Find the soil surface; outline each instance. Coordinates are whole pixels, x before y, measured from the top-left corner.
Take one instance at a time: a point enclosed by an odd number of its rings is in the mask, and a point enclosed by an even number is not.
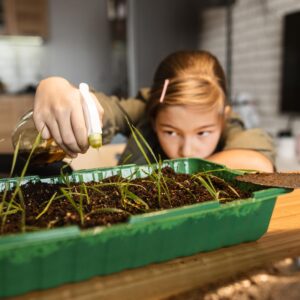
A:
[[[151,175],[145,178],[129,180],[116,176],[109,177],[101,182],[92,182],[81,184],[66,183],[62,184],[30,183],[23,185],[13,202],[14,206],[10,206],[9,213],[0,215],[0,234],[39,230],[43,228],[50,228],[76,224],[83,228],[112,224],[127,221],[130,215],[183,206],[213,200],[212,195],[197,176],[186,174],[176,174],[171,168],[167,167],[162,170],[163,176],[160,177],[160,186],[157,182],[157,175]],[[232,201],[238,199],[245,199],[250,197],[250,193],[243,191],[236,187],[215,176],[211,176],[210,179],[218,199],[222,202]],[[3,201],[7,204],[12,198],[14,190],[0,194],[0,209]],[[24,210],[17,209],[24,206]]]
[[[245,182],[248,182],[260,185],[272,187],[277,187],[290,188],[294,189],[296,188],[300,188],[300,173],[278,173],[274,172],[276,173],[257,173],[241,175],[236,177],[237,180]]]
[[[196,289],[174,296],[163,299],[166,300],[281,300],[285,299],[292,300],[300,300],[300,257],[295,258],[287,258],[272,265],[264,268],[254,270],[229,279],[203,287]]]

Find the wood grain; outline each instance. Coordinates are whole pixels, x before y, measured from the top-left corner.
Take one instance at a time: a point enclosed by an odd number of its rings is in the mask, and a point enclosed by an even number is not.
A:
[[[178,259],[164,263],[150,265],[146,267],[122,272],[108,276],[98,277],[76,284],[69,284],[45,291],[30,293],[24,296],[13,298],[28,300],[43,299],[48,300],[67,299],[80,300],[97,299],[123,300],[136,299],[159,299],[202,286],[209,283],[215,282],[221,278],[226,278],[255,268],[264,266],[289,256],[300,256],[300,189],[280,197],[277,201],[268,231],[261,239],[255,242],[246,243],[206,253],[202,253],[192,256]]]
[[[39,36],[47,39],[48,33],[48,0],[2,0],[3,4],[4,22],[4,33],[8,35],[20,35]]]

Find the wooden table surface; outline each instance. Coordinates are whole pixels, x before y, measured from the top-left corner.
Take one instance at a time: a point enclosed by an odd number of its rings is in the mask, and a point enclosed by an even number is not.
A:
[[[93,278],[86,281],[74,284],[68,284],[60,287],[38,292],[34,292],[13,299],[33,300],[38,299],[56,300],[61,299],[85,300],[96,299],[124,300],[133,299],[163,299],[169,296],[200,287],[208,283],[215,282],[221,278],[225,279],[230,276],[272,263],[289,256],[300,256],[300,190],[296,190],[291,193],[281,196],[277,201],[268,231],[262,238],[255,242],[246,243],[206,253],[202,253],[189,257],[176,259],[165,263],[154,264],[138,269],[130,270],[107,276]]]

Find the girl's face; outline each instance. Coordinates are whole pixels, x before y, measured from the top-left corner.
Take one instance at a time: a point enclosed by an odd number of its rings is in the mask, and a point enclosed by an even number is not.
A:
[[[168,106],[158,112],[157,116],[154,122],[154,130],[156,131],[160,145],[167,156],[171,159],[183,157],[187,157],[206,158],[212,154],[216,148],[222,132],[224,121],[224,116],[227,112],[222,116],[220,116],[219,109],[218,107],[204,111],[194,106],[181,106]]]

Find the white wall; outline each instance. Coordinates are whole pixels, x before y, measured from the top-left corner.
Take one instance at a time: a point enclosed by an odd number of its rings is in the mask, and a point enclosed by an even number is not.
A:
[[[112,70],[110,31],[107,17],[106,4],[106,0],[49,0],[49,37],[43,44],[37,39],[0,37],[0,78],[7,86],[8,92],[14,92],[19,90],[30,84],[35,84],[42,78],[54,75],[65,77],[73,83],[77,85],[80,81],[85,81],[97,89],[109,93],[113,83],[111,79],[111,68]]]
[[[128,0],[129,7],[128,47],[130,95],[134,96],[139,88],[144,87],[149,87],[152,83],[154,73],[159,63],[163,59],[169,54],[177,50],[197,49],[198,15],[198,5],[197,0]]]
[[[261,125],[273,133],[287,126],[287,118],[278,113],[279,106],[280,88],[281,59],[282,51],[282,32],[283,16],[287,13],[294,11],[300,10],[300,0],[237,0],[233,10],[233,37],[232,94],[234,96],[242,92],[247,92],[252,94],[257,101],[259,110],[261,115]],[[209,50],[216,54],[225,67],[225,61],[226,46],[225,39],[225,21],[226,13],[224,8],[211,8],[202,13],[202,24],[199,45],[200,48]],[[299,126],[295,126],[297,132]]]
[[[43,48],[41,45],[41,40],[37,38],[4,37],[0,37],[0,79],[5,85],[8,92],[15,92],[31,84],[35,84],[37,81],[42,68],[43,52]]]
[[[75,84],[84,81],[88,82],[94,87],[105,92],[109,91],[111,86],[110,73],[111,66],[110,57],[110,35],[107,17],[106,4],[106,0],[88,0],[84,1],[80,0],[49,0],[50,27],[49,39],[45,46],[44,72],[43,76],[58,75],[65,77]]]

